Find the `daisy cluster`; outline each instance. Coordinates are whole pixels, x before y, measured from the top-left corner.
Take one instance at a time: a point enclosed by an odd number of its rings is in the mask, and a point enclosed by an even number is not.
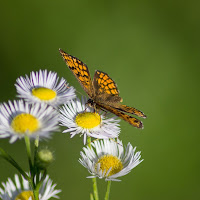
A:
[[[27,75],[24,77],[20,77],[16,80],[16,84],[15,84],[18,95],[17,96],[21,98],[20,100],[8,101],[8,103],[2,103],[0,106],[0,138],[10,138],[10,143],[14,142],[18,139],[24,138],[26,135],[30,138],[34,138],[38,137],[41,139],[50,137],[50,133],[54,131],[58,131],[59,113],[57,110],[57,107],[62,104],[66,103],[76,97],[74,88],[69,86],[65,79],[61,78],[60,83],[57,73],[45,70],[41,70],[38,72],[31,72],[29,78]]]
[[[34,196],[31,188],[27,180],[22,176],[20,177],[16,174],[15,173],[14,180],[16,181],[12,181],[9,177],[6,183],[2,182],[3,188],[0,188],[0,197],[4,200],[34,200]],[[55,189],[56,185],[57,184],[53,184],[53,181],[49,178],[48,174],[43,181],[39,191],[39,199],[42,200],[47,200],[51,198],[60,198],[56,195],[62,191],[60,190]],[[41,180],[42,175],[40,173],[39,180]]]
[[[0,139],[5,138],[9,138],[10,143],[14,143],[19,139],[25,139],[26,142],[31,140],[35,140],[35,147],[36,151],[34,159],[34,165],[29,159],[30,169],[30,173],[25,173],[20,177],[16,174],[13,182],[9,177],[7,182],[2,184],[0,188],[0,198],[4,200],[18,200],[22,199],[27,200],[33,200],[35,197],[33,187],[40,183],[38,194],[40,200],[46,200],[52,198],[58,198],[57,194],[61,191],[54,188],[57,186],[52,181],[46,173],[46,169],[53,159],[53,153],[47,149],[38,150],[39,140],[51,138],[52,133],[59,131],[59,126],[65,127],[63,133],[69,133],[72,139],[75,135],[83,135],[83,142],[85,146],[80,153],[81,157],[79,160],[80,164],[86,168],[91,175],[89,178],[97,177],[101,179],[103,178],[107,181],[119,181],[118,178],[127,174],[135,167],[143,161],[141,158],[141,152],[137,152],[129,142],[127,146],[123,146],[122,141],[117,139],[120,133],[119,119],[112,115],[103,111],[95,112],[93,108],[89,107],[87,103],[88,100],[85,96],[80,99],[76,96],[74,87],[70,86],[64,78],[59,79],[57,73],[45,70],[41,70],[37,72],[31,72],[30,76],[26,75],[17,79],[15,84],[17,92],[17,96],[19,99],[0,104]],[[99,140],[90,141],[86,146],[87,138],[95,138]],[[33,181],[31,186],[26,177],[31,177]],[[0,155],[8,156],[3,154],[4,151],[0,149]],[[17,169],[19,170],[18,164]]]
[[[53,155],[51,151],[47,149],[39,149],[39,140],[50,138],[53,132],[59,131],[59,113],[58,109],[60,105],[65,104],[69,102],[76,97],[75,90],[72,86],[70,86],[64,78],[59,79],[57,73],[45,70],[41,70],[38,72],[31,72],[30,76],[20,77],[17,79],[15,84],[19,99],[0,104],[0,138],[9,138],[10,143],[14,143],[19,139],[25,139],[29,159],[30,173],[24,172],[18,163],[13,158],[0,148],[0,155],[11,163],[22,174],[21,179],[16,174],[14,183],[9,177],[7,182],[2,184],[2,188],[0,188],[0,199],[7,200],[37,200],[35,199],[46,200],[52,198],[60,198],[56,195],[62,191],[55,189],[56,185],[52,181],[46,173],[47,166],[53,161]],[[34,163],[31,159],[30,150],[30,140],[35,140],[35,144]]]

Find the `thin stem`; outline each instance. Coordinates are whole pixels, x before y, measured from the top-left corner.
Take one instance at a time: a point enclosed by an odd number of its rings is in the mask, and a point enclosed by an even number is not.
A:
[[[46,177],[47,173],[46,169],[45,169],[41,178],[41,179],[37,184],[36,188],[35,189],[38,193],[39,195],[39,190],[42,183]]]
[[[35,147],[37,147],[38,149],[39,145],[39,135],[38,135],[35,140]]]
[[[36,198],[37,196],[37,200],[39,200],[38,196],[39,198],[39,190],[41,185],[45,178],[47,173],[46,170],[45,170],[41,179],[37,184],[34,190],[33,189],[34,195]]]
[[[31,157],[31,152],[30,141],[28,136],[25,136],[25,141],[27,153],[29,164],[30,172],[32,177],[32,173],[33,167]]]
[[[105,200],[109,200],[110,191],[111,185],[111,181],[108,181],[107,185],[107,189],[105,197]]]
[[[33,194],[34,196],[34,200],[39,200],[39,192],[34,189],[34,186],[32,181],[30,182],[29,182],[32,188]]]
[[[31,151],[30,140],[28,136],[25,136],[25,141],[27,153],[29,164],[30,171],[31,177],[31,181],[29,181],[30,184],[33,191],[34,196],[34,200],[39,200],[39,194],[37,190],[36,191],[36,186],[34,182],[35,172],[34,173],[34,168],[31,157]]]
[[[96,177],[94,178],[92,178],[93,185],[93,189],[94,195],[95,200],[99,200],[98,194],[98,190],[97,185]]]
[[[93,178],[92,177],[93,187],[94,199],[97,200],[99,200],[98,191],[97,183],[96,178],[97,177]],[[89,148],[91,148],[91,137],[89,137],[88,136],[87,141]]]
[[[41,185],[42,180],[43,182],[43,177],[40,183],[39,180],[39,171],[37,167],[36,160],[37,155],[38,151],[39,143],[39,136],[37,136],[37,138],[35,140],[34,147],[35,145],[34,152],[34,160],[33,169],[34,173],[33,171],[34,176],[32,180],[34,181],[34,177],[35,179],[35,186],[33,190],[34,196],[36,199],[37,197],[37,200],[39,199],[39,189]]]
[[[36,165],[36,158],[38,150],[39,144],[39,137],[38,135],[36,139],[35,140],[35,144],[34,142],[35,146],[34,157],[34,165]]]
[[[37,165],[36,161],[37,163],[36,159],[37,161],[37,156],[39,144],[39,136],[38,135],[36,139],[35,140],[35,141],[34,145],[35,143],[34,156],[34,173],[36,176],[36,185],[39,181],[39,170],[37,169]]]
[[[88,136],[87,139],[87,144],[90,149],[91,147],[91,137]]]
[[[90,200],[94,200],[94,198],[92,193],[90,193]]]

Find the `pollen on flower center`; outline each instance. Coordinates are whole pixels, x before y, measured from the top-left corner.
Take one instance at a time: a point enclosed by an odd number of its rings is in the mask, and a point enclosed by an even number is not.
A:
[[[20,193],[20,195],[19,193],[15,199],[16,200],[28,200],[31,196],[32,200],[34,200],[34,196],[32,191],[24,191]]]
[[[33,115],[26,113],[22,113],[18,115],[14,117],[14,118],[11,123],[11,126],[15,132],[19,133],[23,133],[22,134],[28,131],[30,133],[34,132],[39,129],[39,123],[38,119],[33,116]]]
[[[77,115],[75,120],[77,125],[83,128],[89,128],[87,129],[93,128],[97,126],[101,123],[101,118],[99,114],[97,113],[87,112],[83,112],[85,113],[81,113]]]
[[[32,91],[32,95],[40,99],[40,100],[44,100],[48,101],[49,100],[53,100],[56,96],[56,92],[48,88],[42,87],[38,87],[40,88],[33,88]]]
[[[96,170],[97,168],[97,164],[100,163],[100,169],[101,169],[103,173],[105,169],[106,173],[107,173],[108,170],[112,167],[112,168],[108,175],[109,176],[113,175],[119,172],[123,169],[123,165],[121,161],[118,157],[111,155],[105,155],[101,157],[96,164]]]

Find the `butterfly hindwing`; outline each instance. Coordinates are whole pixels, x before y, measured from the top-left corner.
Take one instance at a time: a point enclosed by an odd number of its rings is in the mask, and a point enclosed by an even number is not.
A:
[[[93,96],[94,90],[93,92],[93,87],[90,74],[87,66],[81,61],[75,57],[72,56],[64,52],[63,50],[59,49],[61,55],[69,68],[73,73],[77,79],[80,83],[83,88],[90,97]]]
[[[116,115],[122,119],[126,121],[133,126],[139,128],[143,128],[143,125],[141,121],[135,118],[120,111],[115,108],[111,107],[112,106],[100,104],[99,106],[106,110],[107,110]]]
[[[131,107],[124,105],[119,104],[116,108],[118,110],[128,113],[133,114],[139,117],[146,118],[146,115],[144,113],[133,107]]]

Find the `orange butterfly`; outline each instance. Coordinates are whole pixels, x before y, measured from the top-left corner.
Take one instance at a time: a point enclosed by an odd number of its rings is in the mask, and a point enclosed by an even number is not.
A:
[[[88,104],[96,110],[96,109],[100,108],[100,109],[109,111],[122,119],[126,121],[135,127],[139,128],[143,128],[143,125],[141,121],[129,115],[125,114],[126,113],[134,114],[135,115],[146,119],[146,115],[145,115],[140,111],[135,108],[126,106],[121,104],[122,100],[122,99],[123,98],[119,97],[119,92],[115,83],[106,73],[96,70],[94,76],[93,80],[92,82],[91,77],[87,66],[81,61],[77,58],[66,53],[63,50],[59,49],[60,52],[67,65],[72,72],[80,83],[83,88],[90,98],[87,103]]]

